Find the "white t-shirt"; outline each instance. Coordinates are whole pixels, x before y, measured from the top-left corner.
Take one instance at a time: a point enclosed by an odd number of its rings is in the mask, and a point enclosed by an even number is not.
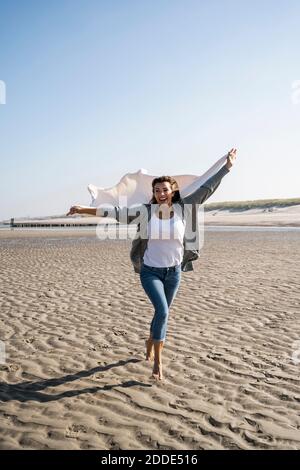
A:
[[[153,267],[169,267],[181,264],[184,250],[183,243],[185,228],[185,222],[175,211],[173,217],[168,219],[160,219],[154,212],[148,224],[148,241],[143,260],[146,265]]]

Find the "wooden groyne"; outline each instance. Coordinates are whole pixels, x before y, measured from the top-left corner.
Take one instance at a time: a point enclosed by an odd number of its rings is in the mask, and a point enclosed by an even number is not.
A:
[[[96,227],[100,224],[104,226],[115,226],[117,222],[114,218],[91,217],[77,218],[65,217],[60,218],[46,219],[26,219],[16,220],[12,218],[8,221],[4,222],[4,225],[10,226],[12,228],[69,228],[92,227]]]

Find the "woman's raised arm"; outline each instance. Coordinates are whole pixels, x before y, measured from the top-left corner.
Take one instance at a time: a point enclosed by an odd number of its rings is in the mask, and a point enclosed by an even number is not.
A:
[[[183,204],[202,204],[213,194],[220,184],[222,179],[230,170],[236,158],[237,149],[233,148],[227,153],[227,161],[225,165],[214,175],[210,178],[191,194],[183,198]]]

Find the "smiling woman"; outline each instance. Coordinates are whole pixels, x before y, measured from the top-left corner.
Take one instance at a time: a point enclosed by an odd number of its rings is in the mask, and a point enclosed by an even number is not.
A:
[[[173,177],[169,176],[162,176],[153,179],[152,184],[153,196],[149,204],[159,203],[158,204],[164,203],[170,205],[171,205],[171,202],[178,202],[180,198],[179,188],[177,182]]]
[[[233,148],[218,161],[217,166],[221,161],[223,165],[216,173],[214,165],[212,177],[203,180],[191,193],[183,197],[175,178],[168,176],[155,177],[152,181],[152,197],[150,203],[140,205],[133,215],[127,215],[127,224],[138,218],[136,236],[133,241],[130,256],[135,272],[139,273],[142,286],[154,308],[154,313],[150,327],[150,334],[146,342],[146,360],[154,362],[152,377],[157,380],[162,380],[162,351],[166,337],[169,311],[179,288],[181,277],[181,271],[193,271],[192,262],[200,256],[197,247],[191,248],[188,243],[187,230],[189,209],[196,214],[198,206],[202,204],[213,194],[220,184],[222,179],[230,170],[236,158],[237,149]],[[92,215],[107,216],[110,211],[105,208],[82,208],[78,206],[72,206],[67,215],[87,213]],[[112,208],[112,213],[119,222],[122,210],[117,206]]]

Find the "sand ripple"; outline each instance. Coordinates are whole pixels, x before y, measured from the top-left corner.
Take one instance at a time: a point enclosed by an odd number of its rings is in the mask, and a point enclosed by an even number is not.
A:
[[[0,339],[5,342],[8,357],[6,364],[0,366],[0,449],[300,449],[300,390],[299,365],[292,362],[293,342],[300,340],[299,262],[300,246],[298,233],[244,232],[212,233],[207,234],[200,260],[195,265],[195,272],[184,275],[178,296],[173,305],[170,316],[167,342],[164,352],[164,383],[155,383],[150,379],[151,367],[144,359],[144,344],[152,313],[152,308],[141,287],[138,276],[133,273],[128,256],[129,242],[101,242],[91,237],[65,240],[29,239],[0,241],[0,304]]]

